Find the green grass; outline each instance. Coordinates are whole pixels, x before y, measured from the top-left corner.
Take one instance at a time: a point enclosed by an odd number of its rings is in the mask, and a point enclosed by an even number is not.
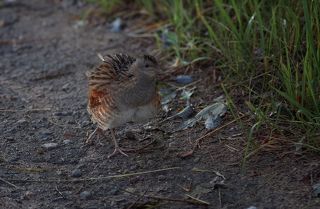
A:
[[[170,43],[169,48],[164,49],[185,63],[189,63],[200,58],[215,60],[215,65],[223,71],[226,79],[224,83],[238,81],[237,85],[247,92],[248,98],[246,103],[251,111],[256,113],[257,119],[252,128],[248,133],[249,137],[248,145],[253,141],[254,133],[265,124],[279,130],[285,130],[297,136],[306,135],[305,147],[319,152],[320,144],[319,137],[314,137],[319,130],[320,124],[320,11],[320,1],[303,0],[299,1],[288,0],[268,1],[246,0],[242,1],[232,0],[166,0],[162,1],[136,0],[137,4],[146,9],[150,14],[166,20],[169,25],[161,29]],[[110,10],[115,4],[122,4],[120,0],[96,0]],[[268,117],[270,113],[279,110],[275,118]],[[231,91],[232,87],[225,87],[225,92]],[[286,114],[282,114],[280,110],[285,110]],[[249,146],[245,153],[250,153]],[[284,122],[289,128],[284,127]]]

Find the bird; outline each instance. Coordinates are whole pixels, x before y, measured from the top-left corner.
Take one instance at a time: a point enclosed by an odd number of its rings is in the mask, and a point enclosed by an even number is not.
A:
[[[159,71],[159,65],[154,56],[146,55],[135,57],[126,54],[116,53],[118,54],[108,55],[104,57],[100,56],[103,62],[88,74],[88,99],[87,110],[93,123],[97,125],[96,129],[87,138],[86,143],[90,143],[93,136],[99,129],[103,131],[110,130],[112,139],[114,144],[114,151],[107,157],[109,158],[118,153],[128,156],[119,145],[115,135],[115,129],[129,122],[136,122],[138,123],[145,122],[156,116],[160,105],[160,97],[157,91],[156,84],[156,76]]]

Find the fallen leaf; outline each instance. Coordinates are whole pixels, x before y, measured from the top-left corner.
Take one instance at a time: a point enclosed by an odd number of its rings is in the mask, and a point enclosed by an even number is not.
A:
[[[226,105],[224,102],[218,101],[220,102],[216,102],[211,105],[208,106],[203,109],[192,118],[186,121],[181,125],[179,129],[185,129],[191,127],[193,127],[196,123],[197,122],[204,119],[205,121],[205,127],[208,129],[216,128],[220,123],[220,117],[224,115],[226,113],[227,109]]]

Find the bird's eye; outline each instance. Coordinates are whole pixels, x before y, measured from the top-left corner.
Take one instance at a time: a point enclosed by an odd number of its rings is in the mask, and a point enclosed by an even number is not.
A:
[[[146,64],[145,67],[148,68],[149,66],[149,64]]]

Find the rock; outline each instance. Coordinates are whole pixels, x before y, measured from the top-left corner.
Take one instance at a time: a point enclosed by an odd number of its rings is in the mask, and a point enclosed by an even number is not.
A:
[[[162,181],[166,179],[166,176],[164,175],[159,175],[158,177],[158,181]]]
[[[316,183],[318,184],[314,184],[312,187],[313,191],[312,189],[312,192],[313,197],[320,197],[320,183]]]
[[[130,140],[137,140],[135,134],[131,131],[127,131],[125,134],[126,138]]]
[[[64,112],[56,112],[52,114],[55,116],[71,116],[72,114],[72,112],[68,111],[67,112],[63,111]]]
[[[68,83],[67,83],[63,85],[62,88],[63,91],[67,91],[69,88],[70,84]]]
[[[65,144],[66,145],[71,143],[71,140],[67,139],[65,140],[63,140],[63,144]]]
[[[16,122],[20,125],[26,125],[28,123],[26,119],[21,119]]]
[[[84,191],[80,193],[80,199],[86,200],[90,198],[91,197],[91,193],[88,191]]]
[[[121,18],[117,17],[111,24],[111,32],[120,32],[122,30],[123,26],[123,24]]]
[[[85,127],[89,125],[90,123],[90,121],[86,120],[85,120],[81,122],[81,127]]]
[[[28,200],[30,200],[35,194],[34,193],[30,191],[26,191],[23,195],[21,199]]]
[[[15,142],[15,141],[14,137],[8,136],[10,137],[6,137],[6,141],[11,143]]]
[[[115,186],[109,190],[109,194],[114,195],[118,194],[119,192],[119,188]]]
[[[71,177],[73,177],[77,178],[82,176],[82,173],[80,169],[74,169],[71,173]]]
[[[46,143],[41,146],[41,147],[45,149],[50,150],[58,147],[58,143]]]
[[[56,174],[60,176],[61,175],[64,173],[60,170],[58,170],[57,169]]]
[[[176,82],[180,84],[188,84],[192,82],[193,80],[191,76],[189,75],[178,75],[176,78]]]
[[[42,141],[46,141],[50,139],[52,134],[52,132],[48,130],[45,130],[40,132],[40,137]]]
[[[198,163],[200,161],[200,157],[195,157],[194,160],[195,163]]]
[[[70,124],[75,124],[77,123],[73,120],[68,120],[67,123]]]
[[[48,130],[43,130],[45,131],[41,131],[40,134],[41,137],[47,137],[51,135],[52,135],[53,132],[52,132]]]

